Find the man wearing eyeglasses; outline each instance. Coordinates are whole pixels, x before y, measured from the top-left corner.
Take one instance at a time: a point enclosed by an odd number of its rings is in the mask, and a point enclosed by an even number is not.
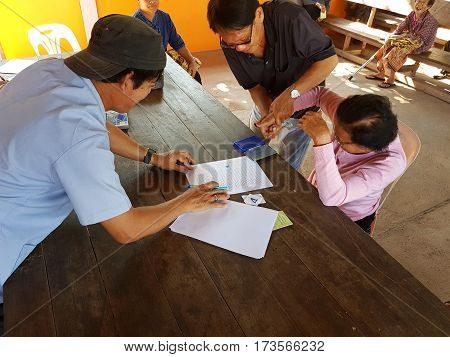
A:
[[[312,88],[323,82],[335,67],[338,61],[332,41],[310,17],[303,7],[288,0],[273,0],[260,5],[258,0],[210,0],[208,7],[208,19],[211,30],[220,35],[221,46],[230,67],[240,85],[250,93],[255,105],[250,121],[250,128],[256,132],[258,126],[265,137],[272,140],[271,145],[298,171],[309,144],[309,138],[300,128],[287,129],[289,124],[297,123],[299,117],[309,109],[294,114],[294,100]]]

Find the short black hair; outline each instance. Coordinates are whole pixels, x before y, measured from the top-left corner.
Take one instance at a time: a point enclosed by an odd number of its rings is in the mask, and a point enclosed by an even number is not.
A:
[[[150,81],[154,79],[159,80],[163,73],[163,69],[159,70],[148,70],[136,69],[128,68],[117,74],[109,78],[101,80],[102,82],[109,83],[117,83],[126,75],[131,72],[133,72],[133,78],[132,76],[133,85],[133,89],[136,89],[142,85],[146,81]]]
[[[390,101],[387,97],[371,94],[357,95],[348,97],[338,106],[337,113],[337,118],[339,122],[350,135],[352,142],[375,151],[381,151],[387,147],[396,137],[398,133],[398,129],[397,116],[393,113]]]
[[[434,5],[435,1],[436,0],[428,0],[428,7],[432,7]]]
[[[208,4],[207,17],[211,30],[217,33],[219,28],[226,29],[241,29],[252,24],[255,18],[256,10],[260,5],[258,0],[210,0]]]

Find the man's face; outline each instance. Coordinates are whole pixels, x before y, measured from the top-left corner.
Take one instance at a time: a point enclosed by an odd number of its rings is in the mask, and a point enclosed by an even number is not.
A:
[[[253,24],[242,29],[237,30],[231,29],[219,29],[219,33],[221,41],[221,46],[225,48],[230,48],[240,52],[246,52],[252,47],[253,37]]]
[[[156,83],[157,79],[145,81],[137,88],[135,90],[131,74],[127,74],[119,83],[115,84],[117,90],[113,91],[114,110],[121,113],[126,113],[130,111],[134,106],[147,97]]]
[[[263,22],[264,18],[263,10],[260,6],[256,11],[254,21],[249,25],[241,29],[230,29],[218,28],[217,30],[220,37],[221,46],[224,48],[230,48],[236,51],[250,54],[254,53],[264,40],[265,39],[264,26]]]
[[[148,11],[156,11],[159,7],[159,0],[138,0],[139,6],[141,10]]]

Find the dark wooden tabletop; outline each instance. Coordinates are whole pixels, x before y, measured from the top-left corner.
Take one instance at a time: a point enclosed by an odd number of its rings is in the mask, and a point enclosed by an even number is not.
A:
[[[295,225],[273,233],[266,255],[262,260],[255,260],[173,233],[168,229],[133,244],[120,246],[100,226],[82,227],[73,214],[34,251],[5,284],[5,329],[8,336],[359,336],[444,336],[450,334],[450,312],[435,296],[338,209],[323,206],[315,189],[277,156],[259,162],[275,186],[262,192],[267,202],[266,207],[285,211]],[[251,134],[248,128],[243,124],[173,62],[169,60],[163,90],[155,91],[130,113],[130,135],[142,143],[163,149],[189,149],[200,163],[239,156],[230,143]],[[117,157],[116,167],[124,187],[135,206],[154,205],[175,197],[185,184],[185,178],[180,174],[166,172]],[[242,201],[237,194],[233,199]]]

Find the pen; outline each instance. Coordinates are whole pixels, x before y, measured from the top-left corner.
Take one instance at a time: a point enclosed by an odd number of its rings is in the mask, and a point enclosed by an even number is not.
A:
[[[215,188],[215,189],[222,190],[227,190],[230,188],[227,186],[218,186],[216,187]],[[199,186],[200,185],[189,185],[191,184],[187,185],[187,188],[191,188]]]
[[[185,165],[182,161],[178,160],[176,161],[176,165],[182,166],[186,166]],[[193,165],[193,162],[189,162],[190,165]]]

